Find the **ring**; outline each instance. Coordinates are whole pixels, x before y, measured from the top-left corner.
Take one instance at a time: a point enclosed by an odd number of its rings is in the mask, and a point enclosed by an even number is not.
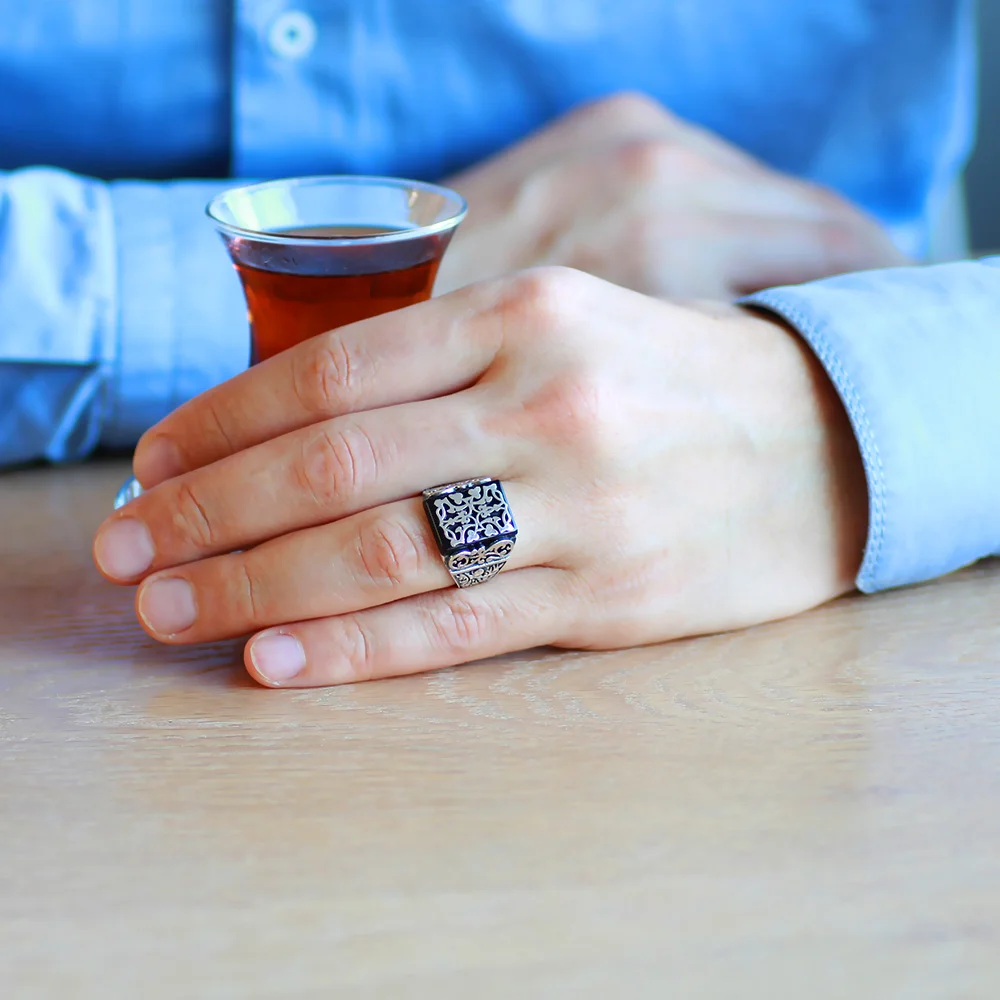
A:
[[[457,586],[463,588],[486,582],[500,572],[509,557],[517,537],[517,528],[508,500],[500,482],[488,477],[447,484],[423,491],[423,505],[437,544],[448,571]]]
[[[130,502],[144,492],[142,487],[134,477],[130,477],[122,486],[116,495],[114,502],[114,509],[118,509]]]

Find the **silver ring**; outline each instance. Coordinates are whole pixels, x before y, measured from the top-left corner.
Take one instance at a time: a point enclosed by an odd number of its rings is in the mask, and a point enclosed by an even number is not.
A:
[[[501,571],[513,548],[517,537],[517,527],[506,495],[499,481],[486,477],[443,485],[423,491],[423,505],[437,544],[448,571],[457,586],[463,588],[486,582]]]
[[[118,509],[130,502],[139,496],[144,492],[142,487],[134,477],[130,477],[122,486],[116,495],[114,502],[114,509]]]

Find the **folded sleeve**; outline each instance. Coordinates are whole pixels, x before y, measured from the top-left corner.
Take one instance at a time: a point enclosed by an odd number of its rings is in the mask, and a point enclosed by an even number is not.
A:
[[[248,337],[242,294],[222,246],[203,212],[206,201],[231,182],[203,181],[106,183],[46,167],[0,173],[0,466],[39,459],[61,461],[81,458],[98,446],[123,447],[133,444],[143,430],[185,399],[234,374],[247,363]]]
[[[858,273],[796,286],[768,290],[745,299],[744,304],[776,313],[795,328],[817,355],[844,403],[859,444],[869,491],[869,533],[856,585],[866,593],[929,579],[1000,551],[1000,257],[983,261]]]

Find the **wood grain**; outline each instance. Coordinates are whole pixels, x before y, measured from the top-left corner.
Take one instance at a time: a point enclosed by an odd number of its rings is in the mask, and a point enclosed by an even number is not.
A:
[[[0,477],[0,992],[3,997],[293,998],[997,997],[1000,990],[1000,566],[987,563],[932,585],[870,598],[851,597],[799,618],[732,634],[614,653],[570,654],[541,650],[426,676],[316,692],[266,691],[246,679],[233,643],[192,649],[158,647],[134,624],[130,594],[102,582],[90,564],[89,541],[126,469],[114,461],[75,469],[26,471]]]

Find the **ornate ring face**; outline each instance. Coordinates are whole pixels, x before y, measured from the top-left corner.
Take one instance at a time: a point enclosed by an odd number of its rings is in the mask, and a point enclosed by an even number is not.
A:
[[[423,505],[446,567],[457,586],[462,588],[485,582],[497,574],[503,567],[513,548],[517,535],[517,529],[507,497],[500,482],[489,477],[448,484],[423,491]]]

